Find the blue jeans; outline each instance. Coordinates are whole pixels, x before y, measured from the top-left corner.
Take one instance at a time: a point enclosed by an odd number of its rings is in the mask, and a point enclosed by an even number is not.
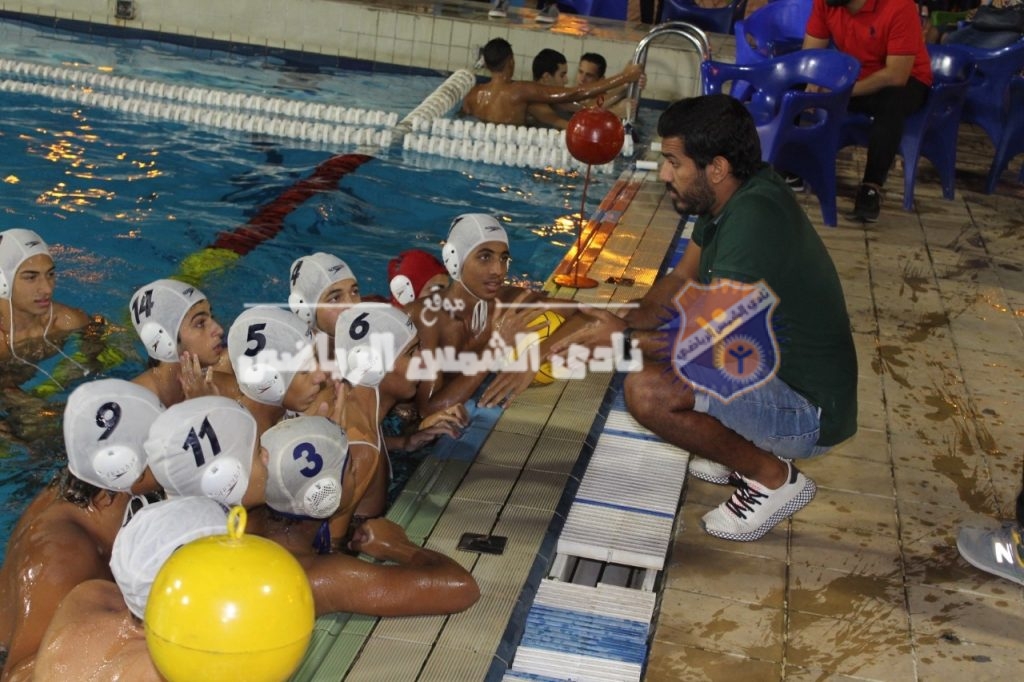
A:
[[[820,409],[775,376],[762,386],[735,397],[727,403],[702,391],[694,391],[694,410],[712,416],[728,428],[754,443],[759,448],[786,459],[799,459],[813,457],[827,452],[830,448],[816,445],[820,431]]]

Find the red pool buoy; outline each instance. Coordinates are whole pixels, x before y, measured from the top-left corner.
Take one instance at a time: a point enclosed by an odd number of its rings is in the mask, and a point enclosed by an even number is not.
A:
[[[621,120],[610,111],[596,107],[580,109],[569,120],[566,131],[566,143],[568,150],[573,157],[584,163],[596,165],[604,164],[614,160],[623,147],[625,133]]]

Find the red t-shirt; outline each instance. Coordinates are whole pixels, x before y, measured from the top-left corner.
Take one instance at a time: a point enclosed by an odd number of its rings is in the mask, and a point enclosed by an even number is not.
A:
[[[864,5],[856,14],[852,14],[844,7],[829,7],[824,0],[813,0],[813,8],[806,27],[806,33],[815,38],[830,39],[838,49],[856,58],[862,64],[858,79],[863,79],[884,67],[887,55],[915,55],[911,76],[930,87],[932,80],[929,55],[925,46],[917,5],[913,0],[867,0]]]

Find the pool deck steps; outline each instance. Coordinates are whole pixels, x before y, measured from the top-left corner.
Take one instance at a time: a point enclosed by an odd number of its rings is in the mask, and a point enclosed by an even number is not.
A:
[[[567,580],[573,563],[581,558],[638,568],[643,570],[642,590],[652,592],[657,575],[664,567],[687,470],[688,454],[662,441],[635,421],[626,410],[620,393],[599,437],[557,543],[557,554],[549,575],[560,580]]]
[[[607,397],[611,374],[591,373],[586,378],[532,387],[499,415],[488,433],[473,433],[466,439],[483,442],[474,456],[444,451],[457,445],[444,443],[421,464],[387,515],[405,527],[412,539],[456,559],[470,570],[480,586],[481,600],[467,611],[449,616],[380,619],[340,614],[318,618],[314,641],[300,670],[291,678],[296,681],[345,679],[350,682],[381,680],[500,680],[509,669],[536,593],[555,558],[556,538],[584,473],[576,469],[582,453],[597,442],[590,431]],[[639,184],[632,201],[623,209],[616,228],[588,273],[601,284],[590,290],[560,289],[550,279],[545,289],[550,294],[598,305],[623,303],[641,295],[654,279],[675,236],[678,219],[654,173],[624,171]],[[463,532],[490,533],[509,537],[504,555],[478,555],[456,549]],[[576,571],[623,584],[636,582],[625,569],[580,559]]]

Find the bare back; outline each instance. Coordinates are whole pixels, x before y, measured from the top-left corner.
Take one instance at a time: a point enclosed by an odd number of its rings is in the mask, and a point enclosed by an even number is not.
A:
[[[90,580],[75,587],[62,602],[45,634],[34,663],[35,679],[49,680],[64,679],[79,682],[107,682],[111,680],[129,680],[133,682],[159,682],[163,679],[155,668],[148,650],[143,625],[129,611],[116,584],[105,580]],[[19,672],[12,677],[12,682],[21,679]]]
[[[99,507],[83,509],[61,499],[56,487],[46,487],[30,504],[11,534],[4,563],[0,570],[0,646],[8,649],[7,664],[0,679],[5,681],[9,669],[29,658],[35,653],[60,601],[78,584],[93,578],[113,580],[108,566],[114,536],[120,525],[129,495],[119,494],[102,500]]]

